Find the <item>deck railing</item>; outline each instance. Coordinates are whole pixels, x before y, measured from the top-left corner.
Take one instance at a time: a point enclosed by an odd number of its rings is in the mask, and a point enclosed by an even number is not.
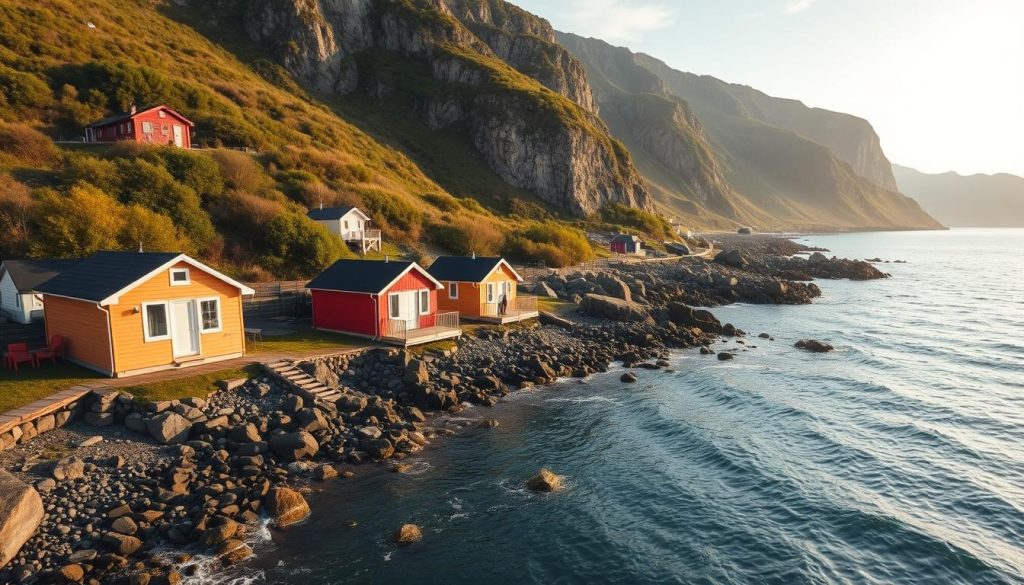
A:
[[[536,296],[518,294],[507,303],[504,313],[501,312],[499,303],[482,303],[480,315],[486,317],[518,316],[527,313],[536,313],[538,310],[538,300]]]
[[[430,335],[436,333],[440,330],[459,330],[459,313],[455,311],[443,311],[428,315],[418,315],[419,328],[409,329],[405,320],[388,319],[385,328],[384,337],[400,339],[408,339],[423,335]]]
[[[341,235],[343,240],[348,241],[375,240],[381,239],[381,230],[377,229],[369,229],[365,230],[349,230],[343,231]]]

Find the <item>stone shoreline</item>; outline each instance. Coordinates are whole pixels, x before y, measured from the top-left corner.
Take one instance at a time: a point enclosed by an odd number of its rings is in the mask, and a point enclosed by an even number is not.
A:
[[[746,237],[712,261],[692,260],[636,264],[596,273],[547,276],[529,285],[538,294],[577,302],[580,310],[504,328],[485,328],[459,342],[421,352],[376,349],[300,363],[299,368],[343,393],[334,403],[304,401],[283,382],[267,375],[201,399],[143,404],[116,393],[94,398],[82,408],[107,426],[96,427],[79,420],[0,453],[0,465],[39,492],[45,513],[37,532],[0,573],[0,583],[177,583],[183,578],[179,570],[191,554],[214,554],[226,564],[241,562],[252,553],[245,540],[266,516],[279,527],[302,519],[309,509],[297,488],[311,481],[343,481],[359,463],[386,461],[400,469],[403,460],[460,428],[435,413],[459,413],[467,403],[491,406],[514,389],[547,384],[561,377],[583,378],[621,361],[626,367],[661,368],[671,349],[698,348],[707,355],[720,336],[745,336],[743,331],[692,305],[715,306],[733,302],[806,304],[821,293],[813,283],[795,281],[811,278],[878,278],[886,276],[866,263],[826,258],[818,252],[808,260],[788,257],[806,249],[788,240]],[[717,351],[719,360],[733,358],[733,353]]]

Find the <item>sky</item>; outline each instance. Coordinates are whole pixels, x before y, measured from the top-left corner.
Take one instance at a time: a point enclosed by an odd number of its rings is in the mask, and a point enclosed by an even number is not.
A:
[[[852,114],[868,119],[879,135],[889,160],[930,173],[953,171],[963,174],[1007,172],[1024,176],[1024,0],[510,0],[516,5],[548,19],[559,30],[596,38],[657,57],[675,68],[748,85],[775,96],[799,99],[808,105]]]

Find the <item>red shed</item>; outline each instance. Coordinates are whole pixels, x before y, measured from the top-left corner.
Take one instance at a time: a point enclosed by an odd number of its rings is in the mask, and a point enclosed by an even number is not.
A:
[[[130,112],[107,118],[94,123],[85,128],[87,142],[113,142],[127,140],[136,142],[178,146],[186,149],[191,148],[192,131],[194,127],[194,123],[179,113],[164,105],[158,105],[139,110],[133,106]]]
[[[405,346],[461,336],[457,311],[437,311],[437,291],[444,287],[415,262],[402,262],[363,260],[339,260],[307,284],[312,295],[313,327],[317,329],[345,333]]]

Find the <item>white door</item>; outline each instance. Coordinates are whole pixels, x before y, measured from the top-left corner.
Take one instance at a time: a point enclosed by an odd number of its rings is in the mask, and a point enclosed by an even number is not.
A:
[[[185,301],[175,301],[171,303],[171,327],[173,354],[174,358],[195,355],[199,353],[198,323],[196,312],[195,302],[191,300]]]
[[[183,135],[182,126],[178,125],[173,125],[173,134],[174,144],[178,147],[183,147]]]
[[[406,330],[413,330],[419,328],[418,307],[418,295],[416,291],[404,291],[399,293],[399,319],[406,321]]]

